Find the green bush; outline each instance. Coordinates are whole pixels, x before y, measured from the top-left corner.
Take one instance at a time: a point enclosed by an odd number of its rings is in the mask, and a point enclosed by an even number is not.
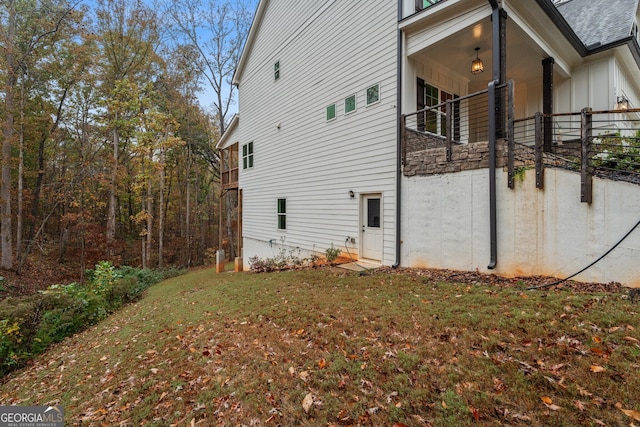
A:
[[[45,351],[48,346],[95,324],[126,304],[136,301],[148,287],[168,277],[176,276],[183,271],[175,269],[162,271],[124,267],[115,268],[110,262],[99,262],[94,270],[87,270],[88,284],[75,283],[53,285],[37,294],[18,298],[10,298],[0,301],[0,359],[0,376],[22,366],[31,358]]]

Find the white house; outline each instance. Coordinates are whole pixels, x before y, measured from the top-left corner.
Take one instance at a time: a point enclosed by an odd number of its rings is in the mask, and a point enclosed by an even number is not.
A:
[[[640,287],[640,194],[640,170],[633,153],[640,106],[640,49],[638,43],[638,0],[531,0],[374,0],[370,2],[261,0],[233,82],[239,87],[239,112],[218,144],[230,166],[223,168],[223,189],[239,192],[241,247],[246,269],[250,257],[272,257],[281,250],[320,254],[333,244],[356,259],[384,265],[490,271],[508,275],[545,274],[564,278],[608,254],[575,278],[587,281],[618,281]],[[627,165],[623,173],[614,171],[623,158]],[[616,157],[609,142],[616,142]]]

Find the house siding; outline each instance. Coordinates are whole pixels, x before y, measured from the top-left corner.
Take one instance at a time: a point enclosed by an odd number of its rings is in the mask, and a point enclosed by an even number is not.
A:
[[[254,141],[254,167],[240,172],[240,184],[244,196],[243,215],[244,263],[252,256],[272,256],[280,249],[300,248],[302,255],[312,252],[321,253],[332,244],[346,252],[344,245],[347,236],[356,238],[356,244],[348,249],[357,258],[360,229],[360,194],[381,193],[383,198],[384,264],[393,264],[395,257],[396,76],[396,3],[381,0],[367,3],[366,9],[360,3],[329,0],[320,4],[304,2],[268,2],[239,83],[239,104],[241,116],[238,132],[241,144]],[[276,202],[278,198],[287,198],[287,227],[285,231],[277,229]],[[365,106],[365,88],[375,84],[380,84],[380,103]],[[344,98],[354,94],[357,100],[357,111],[344,115]],[[336,119],[327,123],[324,108],[332,103],[336,103]],[[274,82],[273,64],[280,61],[280,79]],[[349,198],[350,189],[356,193],[356,199]]]

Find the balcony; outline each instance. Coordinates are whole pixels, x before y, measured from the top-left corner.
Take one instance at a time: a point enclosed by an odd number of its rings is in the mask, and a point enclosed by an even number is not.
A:
[[[495,98],[486,90],[428,107],[401,117],[403,175],[408,176],[423,176],[489,168],[489,104],[495,100],[496,166],[505,169],[508,175],[508,186],[513,189],[517,170],[530,167],[536,169],[536,188],[544,189],[544,169],[550,167],[572,170],[581,175],[581,201],[590,204],[592,200],[592,178],[596,177],[640,184],[640,109],[620,109],[596,111],[586,108],[579,112],[548,114],[537,113],[533,116],[515,119],[513,83],[495,87]]]
[[[221,162],[220,173],[222,190],[238,189],[239,172],[238,149],[238,144],[236,143],[225,149],[221,150]]]

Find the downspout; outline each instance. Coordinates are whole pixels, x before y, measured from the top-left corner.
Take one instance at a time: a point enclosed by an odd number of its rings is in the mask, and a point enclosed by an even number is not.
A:
[[[401,194],[402,164],[402,131],[401,127],[402,101],[402,73],[403,69],[402,65],[403,55],[402,50],[403,46],[402,39],[402,32],[398,27],[397,32],[397,84],[396,121],[397,125],[396,142],[396,209],[395,213],[396,219],[396,231],[395,261],[391,268],[395,269],[399,267],[401,258],[401,203],[402,199]],[[402,1],[398,1],[398,10],[397,23],[402,19]]]
[[[500,84],[501,80],[501,51],[500,10],[497,0],[489,0],[492,10],[492,61],[493,79],[489,84],[488,90],[489,136],[489,178],[490,212],[490,261],[487,267],[489,269],[494,269],[497,264],[497,205],[496,182],[496,92],[496,86]]]

